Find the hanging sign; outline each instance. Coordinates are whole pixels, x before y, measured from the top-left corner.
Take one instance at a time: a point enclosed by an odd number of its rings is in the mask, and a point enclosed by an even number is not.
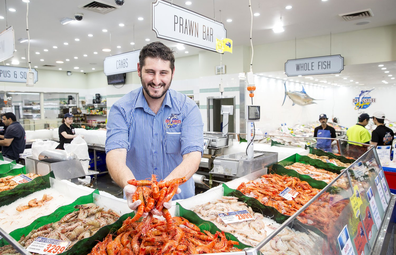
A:
[[[227,33],[223,24],[214,20],[184,8],[161,0],[157,0],[153,5],[153,30],[156,34],[158,38],[169,40],[197,47],[216,52],[216,39],[222,40],[227,38]]]
[[[360,94],[352,100],[352,101],[355,106],[355,110],[367,109],[371,104],[376,102],[376,99],[371,97],[369,93],[375,89],[370,89],[372,90],[361,90]]]
[[[0,66],[0,82],[9,82],[22,83],[26,83],[27,79],[27,74],[29,70],[28,68],[24,68],[7,66]],[[38,79],[38,74],[36,70],[34,69],[30,69],[32,70],[30,71],[34,73],[34,83],[36,83]]]
[[[137,71],[137,63],[139,63],[139,58],[140,50],[136,50],[138,51],[129,52],[111,56],[112,57],[106,57],[104,61],[104,72],[106,76]]]
[[[12,57],[15,50],[15,40],[14,31],[13,27],[10,27],[0,33],[0,62],[3,61],[4,61]]]
[[[333,55],[329,56],[325,56],[309,58],[297,59],[288,60],[285,64],[285,72],[288,77],[302,75],[302,76],[311,75],[329,74],[340,73],[344,68],[344,58],[340,55]]]

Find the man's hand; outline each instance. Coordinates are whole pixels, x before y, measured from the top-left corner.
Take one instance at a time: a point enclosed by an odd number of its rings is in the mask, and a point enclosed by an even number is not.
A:
[[[172,207],[172,200],[171,200],[167,202],[164,202],[163,204],[164,208],[169,209]],[[178,187],[176,194],[180,194],[181,193],[181,189],[179,188]]]
[[[127,201],[127,204],[130,209],[134,211],[136,211],[138,207],[142,202],[141,200],[138,200],[134,202],[132,202],[132,198],[137,189],[137,187],[132,185],[129,185],[129,184],[125,186],[123,190],[124,191],[124,195]]]

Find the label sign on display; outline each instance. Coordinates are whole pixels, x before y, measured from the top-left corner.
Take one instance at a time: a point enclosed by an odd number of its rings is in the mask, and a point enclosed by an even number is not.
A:
[[[189,10],[165,1],[157,0],[153,5],[153,30],[159,38],[165,39],[193,46],[216,52],[216,39],[222,40],[227,38],[226,30],[223,24],[214,20]]]
[[[246,221],[253,220],[254,220],[254,217],[246,210],[240,210],[242,211],[237,211],[222,213],[219,214],[220,219],[226,224],[227,224]]]
[[[59,254],[65,251],[65,249],[69,246],[71,242],[54,239],[47,238],[41,237],[37,237],[33,242],[27,249],[30,253],[31,252],[42,254]]]
[[[381,223],[382,221],[380,216],[379,213],[377,205],[375,201],[374,194],[371,187],[370,187],[366,193],[368,198],[371,209],[371,211],[373,215],[369,215],[374,219],[374,221],[377,227],[377,229],[380,229]]]
[[[364,231],[362,222],[359,222],[358,224],[356,236],[354,239],[355,249],[356,247],[357,253],[358,255],[362,255],[366,254],[364,252],[365,246],[367,242],[366,236]]]
[[[295,198],[299,193],[296,191],[288,187],[284,189],[279,195],[284,198],[288,200],[291,200]]]
[[[355,255],[351,240],[347,227],[347,225],[345,225],[338,237],[337,239],[341,252],[342,255]]]
[[[383,189],[387,203],[389,203],[390,199],[390,196],[388,187],[386,183],[386,180],[385,179],[383,170],[382,169],[379,173],[380,178],[381,182],[382,185],[381,185]]]
[[[354,214],[356,218],[360,215],[360,207],[363,203],[361,198],[360,195],[359,191],[358,186],[355,185],[353,188],[353,192],[354,192],[352,196],[350,197],[351,205],[353,209]]]
[[[12,179],[12,180],[19,184],[31,182],[29,181],[32,181],[32,179],[22,174],[17,176],[13,178]]]
[[[22,83],[26,83],[27,79],[27,75],[29,70],[28,68],[24,68],[7,66],[0,66],[0,82],[9,82]],[[36,83],[38,79],[38,74],[36,70],[35,69],[31,69],[31,70],[34,74],[34,83]]]
[[[387,205],[388,205],[385,199],[384,193],[382,187],[382,185],[381,185],[379,176],[375,177],[375,182],[380,199],[383,210],[386,211]]]
[[[340,55],[333,55],[331,56],[325,56],[319,57],[298,59],[288,60],[285,64],[285,72],[288,77],[302,75],[302,76],[307,75],[332,74],[336,73],[340,73],[344,68],[344,58]]]
[[[10,27],[0,33],[0,62],[3,61],[4,61],[12,57],[15,50],[15,40],[14,31],[13,27]]]
[[[140,50],[136,50],[138,51],[129,52],[105,58],[104,63],[104,72],[106,76],[117,74],[132,72],[137,71],[137,65],[139,62],[139,58]]]

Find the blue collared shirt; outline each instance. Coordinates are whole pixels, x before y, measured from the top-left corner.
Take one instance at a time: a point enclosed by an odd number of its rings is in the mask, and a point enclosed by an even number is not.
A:
[[[201,115],[199,109],[194,101],[182,94],[171,89],[167,91],[165,98],[161,107],[156,115],[150,108],[144,96],[142,87],[128,93],[116,102],[112,107],[108,118],[106,144],[106,153],[112,150],[122,148],[127,150],[127,155],[126,164],[138,180],[151,179],[151,175],[155,174],[158,180],[165,179],[183,160],[183,155],[196,151],[203,152],[203,124]],[[195,195],[195,187],[193,179],[191,177],[186,183],[180,186],[182,192],[174,197],[174,199],[184,199]]]

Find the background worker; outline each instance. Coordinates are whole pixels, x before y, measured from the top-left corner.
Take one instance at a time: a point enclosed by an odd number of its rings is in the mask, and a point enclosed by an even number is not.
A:
[[[347,154],[351,157],[357,158],[361,156],[363,153],[367,151],[367,146],[363,146],[362,144],[352,143],[354,142],[370,144],[369,143],[371,139],[371,136],[369,132],[365,127],[368,124],[370,117],[367,113],[362,113],[358,118],[358,123],[347,130],[348,144],[348,152]]]
[[[394,132],[389,128],[385,126],[384,122],[385,118],[385,114],[380,111],[376,111],[378,112],[375,112],[371,118],[372,118],[375,125],[377,126],[375,130],[372,131],[372,137],[370,143],[371,145],[376,146],[388,145],[392,145],[392,144],[394,137]]]
[[[321,125],[315,128],[314,133],[314,137],[317,138],[317,148],[323,150],[327,152],[331,152],[331,146],[332,140],[330,139],[319,139],[322,138],[336,138],[336,136],[335,129],[327,124],[328,119],[326,114],[320,114],[319,116],[319,120],[321,124]]]
[[[24,129],[19,122],[16,121],[16,117],[13,112],[8,112],[2,115],[2,120],[5,126],[7,127],[4,135],[0,135],[0,138],[5,140],[0,140],[0,146],[3,146],[2,151],[2,155],[10,159],[18,161],[19,159],[19,154],[24,152],[26,144],[26,134]]]
[[[71,142],[77,135],[75,134],[75,130],[73,126],[72,128],[73,119],[73,115],[70,113],[66,113],[63,118],[62,121],[63,124],[59,127],[58,131],[59,137],[59,142],[60,142],[56,149],[59,149],[64,150],[64,144],[67,143],[71,143]]]
[[[106,161],[111,177],[124,191],[129,207],[134,211],[140,203],[140,199],[134,203],[130,200],[137,187],[126,183],[131,179],[143,180],[151,178],[154,173],[158,180],[168,180],[185,177],[188,181],[180,186],[181,193],[174,196],[175,199],[184,199],[195,195],[195,185],[192,176],[198,169],[203,149],[203,124],[201,115],[196,103],[185,95],[169,88],[171,84],[175,69],[174,64],[175,60],[172,50],[160,42],[154,42],[147,45],[140,51],[138,67],[138,75],[141,79],[142,87],[130,92],[117,101],[112,107],[108,116],[106,146]]]

